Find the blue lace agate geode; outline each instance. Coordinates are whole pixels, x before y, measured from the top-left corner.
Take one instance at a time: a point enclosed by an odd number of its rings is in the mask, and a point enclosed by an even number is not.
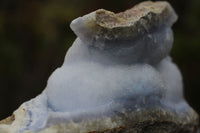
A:
[[[41,95],[23,104],[20,109],[23,113],[23,117],[17,119],[9,125],[0,126],[0,129],[14,133],[33,132],[44,133],[48,131],[53,131],[65,133],[80,133],[93,132],[98,133],[102,132],[109,133],[116,132],[125,133],[129,132],[136,133],[181,133],[193,133],[197,132],[198,116],[187,103],[183,96],[183,92],[182,77],[178,69],[169,56],[173,41],[173,34],[171,27],[178,18],[172,7],[166,2],[154,2],[148,1],[139,4],[132,8],[124,12],[117,14],[101,9],[79,18],[75,19],[71,24],[72,29],[78,37],[67,53],[64,63],[60,68],[56,69],[50,77],[47,86]],[[20,111],[18,111],[13,115],[17,116]]]

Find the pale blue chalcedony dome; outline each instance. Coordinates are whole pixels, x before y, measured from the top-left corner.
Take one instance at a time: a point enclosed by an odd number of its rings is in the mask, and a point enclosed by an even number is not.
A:
[[[173,34],[171,27],[177,19],[177,15],[172,8],[167,2],[152,2],[148,1],[140,4],[133,8],[122,13],[116,14],[102,9],[74,20],[70,26],[77,36],[77,38],[67,53],[63,65],[54,71],[47,82],[47,86],[42,94],[22,105],[23,109],[27,111],[24,124],[16,129],[16,133],[21,133],[25,131],[34,131],[36,132],[53,124],[66,123],[78,123],[86,119],[84,126],[88,126],[87,131],[101,130],[97,127],[92,130],[93,126],[102,125],[101,129],[121,127],[127,124],[141,122],[155,119],[158,120],[166,119],[170,122],[182,125],[190,123],[195,124],[197,116],[184,99],[183,94],[183,88],[182,77],[178,68],[172,61],[169,55],[173,42]],[[88,118],[95,118],[97,123],[92,125]],[[152,112],[161,117],[153,118]],[[106,117],[110,120],[107,124],[104,121]],[[77,132],[81,132],[79,129],[73,129]],[[73,133],[72,129],[68,131]],[[125,120],[124,116],[128,116]]]

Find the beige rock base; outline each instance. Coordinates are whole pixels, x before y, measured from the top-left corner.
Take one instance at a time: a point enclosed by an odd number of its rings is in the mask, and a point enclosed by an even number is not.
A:
[[[118,116],[112,117],[101,117],[89,118],[81,120],[77,122],[58,123],[50,126],[37,132],[26,131],[22,133],[196,133],[198,125],[198,115],[192,110],[190,110],[186,113],[180,114],[178,115],[174,113],[160,109],[148,110],[144,110],[128,113],[124,113]],[[17,133],[17,131],[24,123],[26,117],[26,112],[21,106],[12,116],[0,122],[0,133]]]

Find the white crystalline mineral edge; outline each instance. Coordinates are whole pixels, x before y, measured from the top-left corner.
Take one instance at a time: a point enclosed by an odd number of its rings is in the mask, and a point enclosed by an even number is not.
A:
[[[43,92],[35,98],[21,105],[20,109],[14,112],[15,120],[11,125],[0,125],[0,133],[21,133],[38,132],[42,129],[41,133],[46,133],[51,131],[51,133],[57,133],[56,127],[46,128],[52,125],[62,123],[70,123],[68,128],[65,126],[65,132],[72,133],[71,127],[75,133],[88,131],[83,122],[76,124],[76,121],[93,116],[94,118],[105,115],[105,119],[99,119],[99,120],[102,125],[95,125],[94,123],[98,121],[98,118],[91,122],[91,129],[97,130],[109,128],[111,129],[120,126],[121,123],[119,119],[114,122],[108,117],[112,111],[119,110],[124,108],[129,108],[133,110],[139,110],[144,107],[150,107],[162,104],[170,108],[176,108],[173,110],[180,112],[186,108],[190,108],[185,101],[183,97],[183,90],[182,77],[177,67],[168,55],[173,41],[173,34],[170,27],[172,25],[165,25],[158,29],[153,30],[151,34],[146,34],[138,40],[134,41],[135,45],[124,44],[128,47],[112,48],[115,49],[108,54],[100,48],[93,48],[89,46],[93,45],[86,42],[88,41],[83,41],[78,37],[68,51],[65,58],[63,65],[55,70],[48,80],[47,86]],[[87,27],[84,27],[83,23],[93,23],[95,14],[93,13],[88,16],[85,16],[77,19],[72,22],[71,27],[78,36],[84,34]],[[149,103],[143,98],[149,95],[151,98]],[[155,61],[151,62],[151,55]],[[102,48],[107,44],[102,44]],[[148,48],[146,49],[146,44],[148,44]],[[118,60],[114,59],[116,55]],[[142,62],[137,62],[138,60],[142,60]],[[127,52],[130,56],[126,56]],[[136,98],[133,100],[129,100],[132,98]],[[119,57],[124,56],[123,59]],[[161,59],[159,58],[165,56]]]

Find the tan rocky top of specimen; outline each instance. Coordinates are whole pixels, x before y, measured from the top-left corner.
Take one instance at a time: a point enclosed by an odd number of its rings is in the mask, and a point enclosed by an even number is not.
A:
[[[147,33],[150,31],[158,29],[163,26],[168,26],[168,27],[172,26],[177,19],[177,16],[175,12],[169,3],[164,1],[160,1],[156,2],[147,1],[139,4],[130,9],[120,13],[115,14],[115,13],[102,9],[97,10],[87,15],[78,18],[73,21],[72,22],[70,26],[77,36],[83,41],[84,41],[89,44],[96,45],[102,44],[108,41],[118,40],[124,41],[133,39],[139,35]]]
[[[161,23],[170,17],[175,17],[174,20],[177,18],[173,15],[174,16],[171,16],[174,12],[171,6],[166,2],[155,2],[147,1],[142,3],[141,3],[128,10],[124,11],[126,12],[121,12],[116,14],[112,12],[102,9],[97,10],[96,13],[96,23],[100,26],[104,28],[112,29],[113,28],[125,27],[134,25],[136,22],[141,21],[139,22],[144,21],[144,18],[147,22],[150,21],[156,21],[159,23]],[[149,24],[147,23],[146,23],[147,25]]]

